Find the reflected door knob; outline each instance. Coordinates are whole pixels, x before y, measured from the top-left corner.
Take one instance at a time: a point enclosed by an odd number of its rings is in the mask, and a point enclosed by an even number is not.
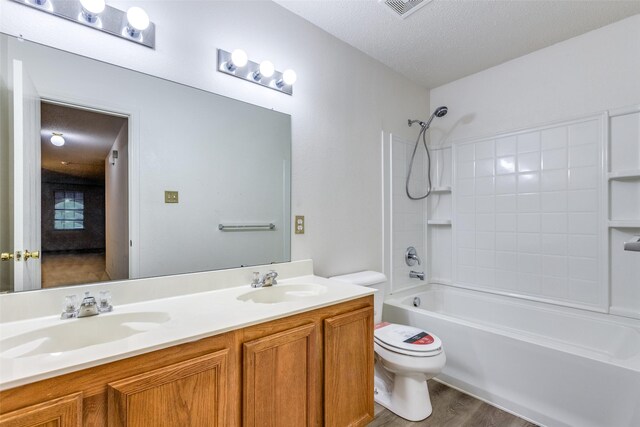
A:
[[[0,260],[3,261],[8,261],[13,259],[14,257],[13,253],[4,253],[4,252],[0,254]]]
[[[25,250],[23,256],[24,256],[24,260],[26,261],[30,258],[35,259],[39,259],[40,256],[39,251],[36,251],[30,252],[27,250]]]

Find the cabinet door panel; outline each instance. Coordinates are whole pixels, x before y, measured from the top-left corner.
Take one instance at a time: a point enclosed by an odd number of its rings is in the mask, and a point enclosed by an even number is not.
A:
[[[225,420],[227,361],[227,349],[175,364],[108,384],[108,426],[144,427],[149,426],[159,427],[188,426],[225,426]]]
[[[298,427],[316,425],[314,406],[319,404],[315,386],[320,374],[318,357],[315,347],[316,336],[315,325],[309,324],[248,342],[244,344],[244,385],[243,426]]]
[[[82,426],[82,393],[77,393],[67,396],[31,406],[9,413],[0,416],[0,427],[78,427]]]
[[[325,319],[324,355],[325,359],[324,383],[325,425],[338,427],[366,425],[374,416],[373,387],[373,365],[374,361],[373,338],[373,309],[369,307],[352,312]]]

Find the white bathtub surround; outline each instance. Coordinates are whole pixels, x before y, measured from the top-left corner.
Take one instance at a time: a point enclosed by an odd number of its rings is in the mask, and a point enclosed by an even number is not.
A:
[[[308,260],[299,262],[132,281],[125,283],[108,283],[41,292],[0,295],[0,307],[4,316],[0,326],[0,389],[7,389],[32,382],[215,335],[237,329],[373,294],[373,289],[336,282],[313,275],[313,263]],[[78,322],[81,326],[95,324],[95,344],[74,348],[74,339],[69,340],[69,351],[56,349],[40,352],[39,347],[44,341],[39,338],[27,342],[18,349],[9,347],[9,343],[26,335],[39,334],[48,328],[53,332],[66,322]],[[60,314],[64,294],[89,290],[95,294],[104,289],[110,290],[113,296],[114,311],[87,318],[60,320]],[[273,267],[279,272],[278,285],[258,291],[279,292],[288,286],[314,290],[313,296],[296,298],[276,303],[263,303],[247,294],[256,291],[249,286],[252,271],[266,272]],[[128,319],[133,318],[123,327],[139,329],[143,332],[119,336],[117,330],[97,327],[113,319],[116,326],[118,317]],[[26,294],[30,297],[29,304],[34,304],[30,316],[7,309],[14,304],[25,308],[28,304],[15,298]]]
[[[616,318],[603,314],[533,302],[441,285],[430,285],[426,291],[385,301],[385,321],[409,324],[432,331],[447,345],[447,365],[437,379],[533,422],[551,427],[581,426],[586,427],[616,426],[627,427],[640,426],[640,322],[632,319]],[[412,304],[416,296],[422,300],[418,309]]]

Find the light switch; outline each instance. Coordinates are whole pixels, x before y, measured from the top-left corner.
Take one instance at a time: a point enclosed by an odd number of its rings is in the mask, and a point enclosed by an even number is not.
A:
[[[298,215],[296,216],[295,217],[295,221],[294,226],[295,234],[304,234],[304,216]]]
[[[178,191],[165,191],[165,203],[177,203],[179,202]]]

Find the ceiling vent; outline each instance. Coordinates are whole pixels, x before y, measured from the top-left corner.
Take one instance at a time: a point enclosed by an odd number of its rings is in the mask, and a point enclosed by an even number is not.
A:
[[[379,2],[387,6],[395,15],[400,17],[404,19],[433,0],[379,0]]]

